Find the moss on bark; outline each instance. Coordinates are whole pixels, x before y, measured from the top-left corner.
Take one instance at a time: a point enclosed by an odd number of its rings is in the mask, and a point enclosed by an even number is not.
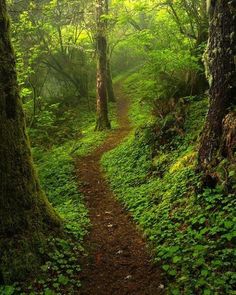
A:
[[[0,181],[0,252],[0,275],[1,279],[4,283],[23,278],[28,273],[36,270],[40,262],[38,250],[39,246],[44,244],[47,236],[53,231],[59,229],[61,225],[60,219],[46,198],[40,187],[37,175],[33,166],[33,162],[28,138],[26,132],[25,122],[22,104],[19,94],[15,64],[15,59],[13,50],[10,39],[9,18],[7,12],[5,0],[0,0]]]
[[[223,133],[224,125],[224,121],[228,114],[235,108],[236,102],[236,85],[235,81],[236,73],[235,63],[236,45],[235,31],[236,29],[235,14],[232,9],[229,1],[225,0],[216,0],[210,10],[210,23],[209,38],[207,50],[205,57],[207,64],[207,69],[210,85],[210,105],[202,135],[199,151],[199,168],[206,174],[211,174],[224,156],[221,149],[224,139]]]

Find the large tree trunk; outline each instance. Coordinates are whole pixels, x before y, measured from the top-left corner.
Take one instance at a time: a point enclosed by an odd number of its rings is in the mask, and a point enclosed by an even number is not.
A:
[[[209,76],[210,88],[210,105],[201,139],[199,151],[199,167],[206,174],[210,174],[222,158],[223,157],[229,157],[225,152],[225,137],[227,137],[224,130],[228,129],[223,125],[228,122],[227,118],[232,112],[233,108],[236,104],[236,73],[235,68],[236,58],[236,38],[235,34],[236,30],[235,7],[235,1],[221,0],[211,1],[209,9],[210,15],[210,26],[208,46],[206,58]]]
[[[107,0],[97,0],[97,120],[95,130],[101,130],[110,129],[111,127],[108,117],[107,91],[107,38],[106,40],[107,21],[101,18],[106,12]]]
[[[26,133],[25,123],[22,105],[19,95],[15,65],[15,59],[9,35],[9,21],[6,9],[6,0],[0,0],[0,280],[4,282],[9,282],[16,279],[24,277],[27,273],[37,268],[40,261],[37,249],[45,239],[50,230],[60,227],[60,220],[47,200],[40,188],[38,179],[34,169],[32,159],[29,142]]]

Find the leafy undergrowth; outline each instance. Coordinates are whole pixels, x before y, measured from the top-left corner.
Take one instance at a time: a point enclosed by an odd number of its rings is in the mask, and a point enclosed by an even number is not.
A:
[[[154,118],[151,114],[152,108],[152,104],[142,98],[143,93],[139,93],[140,86],[139,84],[144,83],[144,82],[140,80],[140,78],[137,73],[132,73],[129,77],[125,79],[124,83],[124,87],[127,94],[130,94],[130,97],[132,101],[129,114],[130,120],[133,126],[137,128],[153,122]],[[137,80],[139,81],[137,84]],[[133,95],[135,92],[135,96]]]
[[[172,294],[235,294],[236,278],[235,268],[236,254],[235,246],[236,235],[235,220],[236,222],[235,211],[236,205],[235,194],[228,194],[220,185],[215,189],[200,190],[200,176],[196,174],[196,160],[197,140],[204,121],[206,106],[206,100],[199,100],[190,98],[187,104],[187,109],[184,127],[184,135],[176,135],[170,144],[159,146],[153,144],[152,139],[155,135],[152,127],[148,126],[140,128],[118,147],[104,155],[102,163],[113,189],[126,208],[132,213],[134,219],[142,229],[153,248],[156,263],[162,265],[164,276],[167,280],[167,293]],[[131,117],[135,118],[136,106],[131,111]]]
[[[84,251],[81,245],[84,236],[87,232],[89,224],[89,220],[87,214],[87,210],[83,202],[83,197],[78,191],[77,184],[74,173],[74,165],[72,157],[68,153],[67,147],[56,147],[46,153],[38,150],[33,152],[36,160],[39,172],[41,183],[51,203],[64,221],[65,234],[61,237],[49,237],[46,246],[39,250],[45,262],[42,266],[38,278],[22,283],[16,283],[12,286],[8,286],[1,290],[2,294],[43,294],[47,295],[58,294],[73,294],[80,286],[80,282],[78,278],[80,270],[79,260],[84,253]]]
[[[41,112],[35,117],[34,123],[31,128],[28,129],[29,136],[33,147],[43,151],[47,151],[59,146],[66,146],[70,151],[70,153],[78,152],[78,155],[83,155],[89,152],[95,147],[100,145],[107,135],[107,132],[94,132],[96,116],[96,105],[91,103],[88,106],[87,101],[82,100],[78,106],[74,107],[66,107],[59,104],[45,105]],[[112,128],[117,128],[116,111],[116,103],[109,103],[109,109]]]
[[[17,294],[41,294],[43,295],[78,294],[81,284],[79,280],[80,270],[80,262],[82,255],[87,255],[82,246],[83,239],[88,231],[90,224],[87,208],[85,206],[82,194],[79,191],[78,184],[78,180],[76,179],[74,163],[76,157],[86,155],[98,146],[105,140],[109,132],[94,132],[94,128],[95,120],[94,111],[87,112],[86,105],[81,105],[80,112],[70,112],[71,117],[66,112],[58,125],[58,117],[47,113],[41,115],[41,121],[43,125],[29,131],[34,145],[33,153],[41,184],[49,200],[64,221],[65,234],[61,237],[49,237],[45,246],[39,249],[42,257],[45,262],[38,274],[37,278],[30,278],[25,282],[16,283],[10,286],[6,286],[0,287],[0,294],[8,295]],[[116,111],[115,104],[110,106],[111,110],[111,117],[114,129],[117,125],[116,120]],[[71,132],[72,136],[68,134],[66,138],[63,137],[67,132]],[[47,119],[50,117],[50,125]],[[68,122],[67,117],[71,118]]]

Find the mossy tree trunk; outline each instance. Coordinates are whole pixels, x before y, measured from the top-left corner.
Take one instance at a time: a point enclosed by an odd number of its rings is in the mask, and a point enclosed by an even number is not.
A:
[[[106,38],[107,30],[107,21],[102,16],[106,14],[107,9],[106,8],[108,4],[106,0],[97,0],[96,4],[97,10],[97,37],[96,35],[97,43],[97,120],[95,130],[103,130],[111,128],[110,122],[108,116],[107,89],[107,36]]]
[[[210,105],[201,139],[199,151],[199,167],[206,175],[210,175],[221,159],[229,155],[224,154],[225,136],[224,132],[226,119],[234,110],[236,103],[236,73],[235,69],[236,57],[236,18],[235,1],[221,0],[209,1],[210,22],[208,48],[206,54],[206,61],[208,72],[208,77],[210,85]]]
[[[33,167],[33,163],[28,139],[26,133],[25,121],[17,83],[17,79],[14,54],[10,39],[9,26],[9,20],[6,7],[6,0],[0,0],[0,217],[0,278],[3,283],[9,282],[16,279],[22,278],[28,273],[36,269],[41,261],[37,252],[39,245],[45,241],[47,235],[52,230],[60,228],[61,222],[59,218],[47,200],[44,194],[40,188],[38,178]]]

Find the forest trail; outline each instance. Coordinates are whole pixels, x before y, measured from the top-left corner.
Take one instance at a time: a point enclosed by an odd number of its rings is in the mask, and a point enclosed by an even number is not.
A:
[[[115,198],[103,174],[100,164],[100,160],[103,154],[119,145],[131,130],[130,123],[128,117],[129,100],[123,92],[120,84],[116,85],[117,109],[120,127],[112,132],[105,142],[91,154],[82,158],[78,159],[77,166],[78,179],[82,182],[81,189],[86,199],[92,224],[92,229],[86,241],[86,248],[90,255],[82,261],[82,271],[81,278],[82,284],[81,295],[152,295],[165,294],[161,287],[161,274],[160,270],[153,266],[145,242],[128,213],[126,212]]]

